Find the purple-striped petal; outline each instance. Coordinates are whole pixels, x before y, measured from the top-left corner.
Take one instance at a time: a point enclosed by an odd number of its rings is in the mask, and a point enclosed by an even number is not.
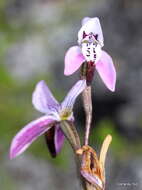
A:
[[[61,129],[60,130],[60,126],[58,123],[55,128],[55,135],[54,140],[56,152],[56,156],[61,150],[64,142],[65,137]]]
[[[44,81],[40,81],[36,86],[34,93],[33,91],[32,102],[33,104],[36,109],[41,112],[49,114],[52,110],[56,109],[54,110],[58,109],[59,105],[57,101],[52,94],[50,90]]]
[[[55,122],[56,121],[52,119],[47,116],[44,116],[40,118],[34,121],[33,121],[24,127],[13,139],[12,144],[11,142],[10,153],[10,157],[11,159],[19,155],[25,151],[31,144],[34,141],[41,135],[47,131],[49,129],[50,129]]]
[[[61,109],[64,110],[72,110],[73,108],[73,106],[78,95],[85,89],[86,85],[86,80],[79,80],[72,88],[67,95],[64,100],[61,104]]]
[[[79,31],[78,34],[78,42],[80,45],[83,38],[83,35],[84,31],[86,35],[87,33],[87,35],[91,33],[93,33],[93,34],[98,36],[97,39],[101,44],[103,47],[103,42],[104,42],[102,30],[100,22],[98,18],[96,17],[94,18],[87,19],[89,18],[86,19],[88,20],[84,20],[83,25]]]
[[[115,68],[113,64],[112,58],[104,51],[102,51],[102,56],[100,60],[96,63],[96,68],[101,78],[109,90],[114,91],[115,91],[116,77],[116,72]]]
[[[81,50],[79,46],[75,46],[71,47],[66,53],[65,58],[65,63],[64,74],[66,75],[70,75],[72,74],[79,69],[79,68],[85,60],[85,59],[82,54]]]

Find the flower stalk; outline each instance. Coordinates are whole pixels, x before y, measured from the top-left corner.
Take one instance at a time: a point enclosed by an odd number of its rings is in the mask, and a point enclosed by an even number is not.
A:
[[[71,146],[74,152],[74,154],[76,165],[76,169],[78,177],[80,180],[80,184],[83,190],[87,190],[86,181],[82,176],[81,177],[80,171],[82,156],[78,154],[76,154],[76,151],[81,148],[81,144],[79,136],[77,131],[76,128],[72,122],[64,121],[62,121],[61,124],[61,128],[63,132]]]
[[[92,105],[91,90],[91,86],[87,86],[83,92],[82,91],[83,104],[85,112],[86,117],[85,130],[84,144],[87,145],[88,145],[89,141],[89,137],[91,125],[92,117]]]
[[[92,66],[90,68],[90,66],[86,61],[81,67],[81,79],[86,79],[87,85],[83,92],[82,93],[83,106],[84,108],[86,118],[85,119],[85,130],[84,145],[88,145],[89,141],[89,136],[91,127],[92,115],[92,101],[91,88],[91,84],[93,77],[94,72],[94,68],[92,69],[91,70]]]

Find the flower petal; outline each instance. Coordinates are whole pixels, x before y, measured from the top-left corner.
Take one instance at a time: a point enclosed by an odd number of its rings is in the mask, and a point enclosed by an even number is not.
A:
[[[83,38],[83,32],[85,32],[88,36],[88,34],[93,33],[94,35],[98,35],[98,39],[97,39],[102,45],[103,47],[103,42],[104,42],[102,30],[100,23],[99,18],[95,17],[96,18],[91,18],[87,20],[85,20],[83,21],[83,25],[79,31],[78,34],[78,42],[80,45]]]
[[[79,68],[85,60],[85,59],[82,54],[81,51],[80,47],[78,46],[74,46],[70,48],[67,52],[65,56],[65,63],[64,74],[66,75],[70,75],[72,74],[79,69]]]
[[[57,110],[59,106],[59,104],[55,98],[53,96],[50,90],[44,81],[40,81],[36,86],[34,93],[33,91],[32,102],[33,104],[36,109],[41,112],[46,113],[50,113],[53,109]]]
[[[73,108],[73,106],[78,95],[85,89],[86,85],[86,80],[79,80],[72,88],[67,95],[64,100],[61,104],[61,109],[63,110],[67,110],[65,109],[69,110],[72,110]]]
[[[58,125],[60,124],[56,125],[55,132],[55,136],[54,141],[56,150],[56,154],[57,154],[61,151],[64,141],[65,137],[61,129],[60,130],[60,125]]]
[[[115,91],[116,77],[116,72],[115,68],[113,64],[112,58],[104,51],[102,51],[102,56],[100,60],[96,63],[96,68],[101,78],[109,90],[114,91]]]
[[[45,134],[45,139],[49,150],[52,157],[56,157],[57,155],[60,151],[62,147],[64,140],[65,137],[64,136],[60,128],[60,126],[61,125],[57,124],[56,125],[49,129]]]
[[[54,120],[47,116],[44,116],[40,118],[34,121],[33,121],[24,127],[14,138],[11,145],[10,150],[10,157],[11,159],[19,155],[25,151],[30,145],[30,144],[49,129],[51,128],[55,121],[56,120]]]

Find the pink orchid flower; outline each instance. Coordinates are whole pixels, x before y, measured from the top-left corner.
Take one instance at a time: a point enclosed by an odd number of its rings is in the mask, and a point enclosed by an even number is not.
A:
[[[53,96],[47,85],[46,85],[44,81],[40,81],[37,85],[33,94],[32,101],[35,108],[39,111],[45,114],[45,115],[31,122],[22,129],[14,138],[11,145],[10,150],[10,157],[11,159],[19,155],[25,151],[31,144],[34,141],[40,136],[45,133],[53,127],[55,127],[54,141],[56,152],[56,154],[60,152],[62,146],[64,141],[64,136],[60,128],[60,121],[65,120],[69,121],[73,121],[74,119],[72,110],[76,99],[79,94],[85,89],[86,85],[86,80],[79,80],[72,88],[67,95],[61,104],[60,105],[57,101]]]
[[[115,67],[114,67],[112,59],[108,53],[101,49],[103,48],[104,42],[102,30],[99,19],[97,17],[93,18],[85,17],[82,21],[82,26],[78,33],[78,42],[79,46],[70,47],[65,56],[65,65],[64,74],[66,75],[70,75],[80,68],[80,67],[85,61],[89,64],[94,66],[98,72],[105,85],[106,85],[109,90],[114,91],[115,91],[116,75]]]

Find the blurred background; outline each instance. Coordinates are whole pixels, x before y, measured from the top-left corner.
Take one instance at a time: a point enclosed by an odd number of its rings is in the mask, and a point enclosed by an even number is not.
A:
[[[68,190],[79,189],[78,183],[76,178],[74,160],[71,148],[66,141],[62,151],[56,159],[52,159],[49,154],[43,136],[34,142],[26,152],[17,158],[11,161],[9,159],[9,147],[13,137],[24,125],[41,115],[33,107],[31,101],[32,93],[37,82],[44,79],[55,95],[57,99],[61,101],[68,91],[78,78],[78,72],[68,78],[63,75],[65,53],[70,46],[77,44],[77,33],[81,26],[81,19],[86,16],[92,17],[99,16],[103,30],[105,42],[104,48],[113,58],[117,73],[117,79],[116,92],[112,93],[106,88],[96,72],[93,88],[93,102],[94,106],[92,128],[90,140],[90,144],[98,152],[105,136],[109,133],[114,137],[107,156],[106,169],[107,185],[106,190],[120,190],[124,189],[129,190],[142,190],[142,10],[142,0],[87,0],[0,0],[0,189],[7,190],[59,190],[66,189]],[[83,138],[84,132],[84,116],[80,98],[78,98],[74,109],[77,128]]]

